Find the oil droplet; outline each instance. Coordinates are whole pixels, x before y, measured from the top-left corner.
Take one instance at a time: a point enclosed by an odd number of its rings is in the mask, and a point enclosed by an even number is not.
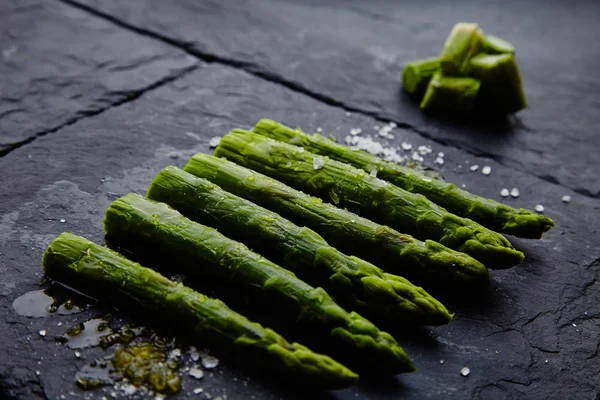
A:
[[[83,308],[74,305],[72,300],[68,300],[62,296],[58,297],[57,290],[53,287],[43,290],[32,291],[24,294],[13,301],[12,306],[16,313],[22,316],[36,318],[49,316],[53,314],[64,315],[76,314],[82,312]]]
[[[124,327],[115,332],[110,328],[109,324],[113,318],[109,315],[99,318],[97,318],[86,321],[75,326],[66,331],[63,335],[56,338],[59,343],[64,343],[69,349],[79,349],[97,346],[106,347],[116,343],[128,343],[132,341],[139,332],[135,329]]]

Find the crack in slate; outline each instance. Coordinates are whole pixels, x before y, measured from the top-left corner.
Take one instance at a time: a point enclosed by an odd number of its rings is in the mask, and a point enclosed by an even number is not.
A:
[[[30,143],[39,138],[58,131],[65,127],[72,125],[81,120],[98,115],[112,108],[134,101],[146,93],[172,82],[180,78],[197,69],[199,65],[193,65],[182,70],[177,73],[169,75],[140,89],[122,93],[124,97],[118,100],[96,110],[83,111],[79,113],[65,122],[55,127],[38,132],[31,136],[21,141],[15,143],[3,149],[0,149],[0,158]]]
[[[217,55],[199,49],[192,43],[169,37],[158,32],[135,25],[117,17],[92,7],[73,0],[57,0],[63,3],[72,6],[90,14],[110,22],[120,27],[154,39],[175,47],[207,63],[216,63],[221,64],[244,71],[252,75],[284,87],[295,92],[300,93],[333,107],[340,108],[346,111],[369,117],[381,123],[395,122],[398,127],[416,133],[422,137],[442,145],[462,150],[476,157],[484,157],[492,160],[505,167],[519,170],[547,182],[560,186],[584,196],[592,198],[600,198],[600,193],[595,193],[583,188],[572,188],[560,183],[555,177],[545,174],[534,173],[519,167],[516,161],[506,161],[506,157],[470,147],[456,140],[439,138],[408,123],[387,118],[377,112],[364,110],[360,108],[349,105],[342,101],[335,98],[312,90],[301,84],[285,78],[278,74],[266,70],[260,65],[255,63]],[[526,131],[535,132],[532,128],[528,127],[517,118],[517,123]]]

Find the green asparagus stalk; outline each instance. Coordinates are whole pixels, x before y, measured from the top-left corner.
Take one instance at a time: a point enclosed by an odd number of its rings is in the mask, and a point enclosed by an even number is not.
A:
[[[491,35],[484,35],[483,40],[482,52],[490,54],[501,54],[506,53],[515,54],[516,50],[514,46],[509,42],[495,36]]]
[[[469,254],[489,267],[504,268],[516,265],[523,260],[523,254],[515,249],[504,237],[470,220],[461,218],[448,212],[422,195],[409,192],[371,175],[350,165],[315,155],[303,149],[253,133],[241,130],[234,130],[222,138],[215,154],[279,180],[299,190],[303,190],[356,212],[366,217],[413,235],[418,238],[435,240],[448,247]],[[434,180],[427,178],[428,184]]]
[[[131,261],[111,250],[93,243],[84,238],[68,233],[62,233],[50,244],[43,257],[42,265],[48,275],[57,279],[74,278],[86,281],[93,285],[105,286],[140,299],[146,304],[164,312],[175,313],[185,318],[197,333],[212,333],[239,349],[246,349],[258,353],[283,370],[300,378],[302,382],[333,389],[349,386],[357,382],[358,375],[329,357],[315,353],[302,345],[288,342],[277,333],[247,319],[229,308],[221,301],[207,297],[179,283],[171,281],[154,271]]]
[[[513,113],[527,107],[527,103],[524,92],[520,73],[515,59],[512,54],[501,54],[495,55],[481,54],[471,59],[472,71],[473,76],[481,80],[482,84],[481,97],[481,101],[487,109],[502,113]]]
[[[261,296],[266,296],[271,303],[279,305],[277,309],[282,317],[293,317],[300,326],[309,327],[316,333],[320,332],[345,355],[352,355],[349,361],[363,368],[375,369],[383,373],[398,373],[414,371],[414,366],[403,350],[389,333],[380,331],[370,322],[354,312],[347,312],[334,302],[322,288],[314,288],[298,278],[291,272],[254,253],[241,243],[231,240],[214,229],[189,220],[167,205],[150,200],[136,194],[129,194],[114,201],[105,212],[104,228],[108,237],[120,244],[133,245],[134,252],[142,247],[145,256],[166,257],[177,262],[184,273],[209,275],[223,282],[229,282],[243,289],[259,291]]]
[[[433,75],[440,70],[440,63],[438,57],[434,57],[415,61],[414,61],[405,65],[402,76],[403,84],[403,89],[408,93],[422,95],[425,91]]]
[[[482,43],[483,33],[476,23],[457,23],[453,28],[443,47],[440,56],[440,63],[441,69],[444,75],[462,76],[467,76],[470,71],[470,59],[481,51]]]
[[[455,77],[445,76],[438,72],[433,75],[430,81],[426,91],[420,104],[421,110],[427,110],[447,112],[456,112],[467,113],[473,110],[477,98],[480,87],[480,81],[467,77]]]
[[[402,234],[386,226],[380,225],[346,210],[338,208],[290,187],[276,180],[223,159],[199,153],[191,158],[183,170],[218,184],[221,188],[269,209],[301,226],[306,226],[320,233],[327,241],[335,246],[374,262],[390,272],[404,276],[414,281],[435,285],[442,285],[453,290],[457,288],[481,288],[489,285],[489,274],[483,265],[466,254],[456,252],[434,241],[419,241],[408,235]]]
[[[495,231],[525,238],[540,238],[542,234],[553,226],[553,222],[550,218],[525,209],[516,209],[489,199],[478,196],[463,190],[452,184],[439,179],[428,181],[430,177],[412,169],[387,161],[363,151],[358,151],[337,143],[318,134],[309,135],[269,119],[261,119],[254,128],[254,132],[276,140],[303,147],[310,152],[330,157],[341,162],[347,163],[366,171],[376,171],[378,177],[410,192],[419,193],[453,213],[462,217],[471,219]]]
[[[359,258],[345,255],[329,245],[322,237],[308,228],[296,225],[277,214],[240,197],[225,191],[205,179],[199,178],[175,167],[165,167],[151,183],[147,194],[148,198],[168,204],[190,219],[214,228],[233,239],[243,241],[255,250],[297,274],[302,279],[314,285],[321,285],[339,301],[350,304],[353,309],[398,323],[411,323],[429,325],[438,325],[450,323],[452,317],[445,307],[421,288],[413,285],[402,277],[384,273],[381,269]]]

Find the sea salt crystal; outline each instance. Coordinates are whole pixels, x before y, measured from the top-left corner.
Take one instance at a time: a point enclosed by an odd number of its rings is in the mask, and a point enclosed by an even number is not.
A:
[[[397,126],[398,125],[394,122],[392,121],[390,122],[389,122],[388,126],[390,126],[392,128],[396,128]]]
[[[469,375],[470,373],[470,369],[467,367],[463,367],[460,372],[462,376],[466,376],[465,377]]]
[[[425,159],[424,158],[416,152],[413,152],[412,155],[412,159],[416,161],[421,162]]]
[[[401,145],[402,150],[407,151],[411,150],[413,146],[412,145],[412,144],[406,142],[402,142]]]
[[[491,171],[491,167],[489,166],[484,166],[482,169],[482,174],[486,175],[490,175]]]
[[[438,157],[439,157],[443,158],[445,155],[446,154],[442,152],[438,152]]]
[[[318,133],[321,133],[322,132],[322,128],[320,127],[319,127],[316,129]]]
[[[61,224],[62,223],[65,223],[67,221],[64,219],[60,219]]]
[[[313,160],[313,167],[315,170],[319,170],[320,169],[325,165],[325,161],[323,158],[319,157],[314,157]]]
[[[509,190],[505,188],[504,188],[500,191],[500,195],[503,197],[508,197],[510,194]]]
[[[212,356],[205,356],[203,357],[202,358],[202,363],[203,367],[207,369],[211,369],[217,367],[219,362],[220,361],[216,358]]]
[[[303,153],[305,149],[303,148],[305,147],[298,147],[298,152]]]
[[[377,175],[377,170],[378,169],[374,168],[370,171],[370,176],[376,177]]]
[[[444,364],[444,360],[442,358],[440,361],[440,364]]]
[[[350,112],[346,112],[346,116],[348,117],[352,114]]]
[[[47,333],[48,332],[44,329],[45,330],[40,330],[39,333],[40,336],[45,337]]]
[[[478,170],[479,168],[479,167],[476,163],[474,166],[473,164],[470,168],[470,171],[474,172]]]
[[[350,130],[350,134],[354,136],[359,134],[362,133],[362,129],[358,128],[354,128]]]
[[[209,146],[210,148],[214,148],[218,146],[220,142],[221,138],[222,137],[216,136],[209,140]]]
[[[444,163],[444,159],[441,157],[437,157],[434,162],[436,164],[443,165]]]
[[[198,368],[191,368],[187,375],[189,375],[197,379],[202,379],[204,375],[204,371],[202,369]]]
[[[571,197],[572,196],[566,195],[561,198],[562,202],[567,203],[568,203],[571,201]]]
[[[519,197],[519,193],[520,194],[518,189],[517,188],[513,188],[512,190],[511,188],[510,195],[515,198]]]
[[[198,394],[202,393],[204,389],[202,387],[198,387],[194,389],[193,392],[194,394]]]
[[[539,213],[543,213],[544,211],[544,206],[539,204],[535,206],[535,211]]]

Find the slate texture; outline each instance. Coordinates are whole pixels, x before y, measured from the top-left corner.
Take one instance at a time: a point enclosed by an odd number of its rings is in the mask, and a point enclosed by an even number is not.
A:
[[[195,64],[195,59],[181,51],[152,39],[136,35],[74,8],[60,3],[40,0],[7,0],[0,3],[0,156],[38,136],[46,134],[87,115],[98,113],[112,105],[134,98],[146,89],[162,81],[171,79]]]
[[[600,196],[600,178],[591,166],[600,166],[600,152],[587,149],[586,143],[594,140],[600,127],[600,105],[597,94],[600,89],[600,47],[596,44],[600,33],[600,3],[586,0],[566,1],[508,0],[465,0],[458,4],[441,0],[424,2],[413,0],[399,2],[386,0],[363,1],[357,0],[306,1],[282,0],[212,1],[183,0],[174,3],[155,0],[141,3],[112,0],[80,0],[85,4],[131,25],[172,40],[201,56],[223,59],[275,80],[280,80],[314,97],[387,120],[393,120],[440,142],[467,149],[471,153],[491,157],[506,165],[525,170],[551,182],[557,182],[587,195]],[[506,39],[515,45],[530,107],[503,123],[485,120],[475,124],[464,121],[446,121],[424,115],[413,101],[398,91],[402,65],[413,60],[437,55],[452,26],[459,21],[477,22],[485,31]]]
[[[280,79],[263,79],[256,71],[272,71],[268,62],[257,68],[205,55],[195,71],[140,91],[134,99],[109,106],[101,114],[89,115],[0,157],[0,337],[0,398],[100,398],[111,394],[102,390],[85,393],[74,387],[75,371],[104,353],[97,348],[84,350],[80,359],[64,346],[54,344],[53,338],[70,325],[111,311],[117,320],[136,321],[136,316],[94,305],[82,314],[34,319],[17,316],[10,303],[21,294],[39,288],[41,256],[49,241],[66,229],[102,244],[101,219],[106,206],[116,197],[131,191],[143,193],[156,173],[166,165],[182,166],[196,151],[209,152],[208,142],[212,136],[221,136],[234,127],[250,128],[259,118],[268,117],[308,130],[320,129],[341,139],[354,127],[370,133],[383,123],[366,111],[349,113],[339,104],[314,97]],[[420,370],[387,382],[379,381],[328,394],[298,394],[302,383],[295,387],[280,388],[268,378],[248,374],[224,362],[200,382],[185,375],[183,391],[174,398],[209,398],[187,394],[199,385],[214,398],[226,394],[228,399],[328,398],[333,399],[485,399],[496,398],[599,399],[600,267],[600,201],[534,175],[532,161],[513,167],[437,141],[426,139],[413,129],[394,129],[394,144],[430,145],[434,152],[426,159],[430,164],[436,152],[444,152],[445,165],[437,166],[446,178],[478,194],[501,200],[500,189],[518,187],[521,197],[504,199],[510,205],[530,208],[543,203],[546,212],[557,225],[539,241],[511,239],[527,256],[526,262],[511,270],[492,271],[493,286],[484,298],[472,298],[468,304],[449,301],[448,306],[457,315],[450,326],[429,329],[421,335],[398,335],[399,340]],[[200,31],[214,18],[212,40],[217,40],[228,25],[223,20],[225,4],[196,2],[198,8],[187,10],[198,19],[196,28]],[[142,41],[181,57],[181,53],[137,32],[90,15],[89,20],[115,31],[121,40]],[[162,21],[159,29],[167,35],[185,25],[187,16],[163,12],[162,18],[155,17],[156,8],[148,6],[145,17]],[[365,72],[352,78],[373,92],[368,95],[383,101],[397,89],[398,82],[370,87]],[[313,44],[337,46],[338,55],[359,70],[360,57],[351,61],[351,48],[327,38],[314,37]],[[275,30],[247,41],[245,51],[252,52],[252,42],[262,42],[264,51],[284,38]],[[237,28],[243,30],[244,18],[249,18],[248,35],[261,20],[242,7],[238,12]],[[291,20],[287,2],[268,7],[269,13]],[[356,5],[358,17],[387,19],[384,11],[364,11],[365,5]],[[350,11],[338,9],[340,21],[358,27],[363,19],[348,19]],[[326,67],[319,68],[321,87],[325,93],[330,84]],[[505,146],[517,151],[516,139],[530,132],[520,130]],[[561,153],[555,156],[573,170],[576,161]],[[340,98],[352,90],[338,86],[334,94]],[[480,173],[483,164],[493,167],[489,177]],[[544,123],[560,120],[549,110]],[[472,370],[467,378],[458,374],[465,365]],[[49,9],[70,11],[58,2]],[[568,205],[560,201],[564,194],[573,197]],[[136,13],[117,12],[118,18],[127,18]],[[311,5],[314,19],[320,18],[317,6]],[[459,128],[448,128],[466,142]],[[597,147],[598,141],[589,138],[588,148]],[[450,26],[456,18],[450,14],[444,20]],[[375,3],[374,8],[386,11],[385,3]],[[410,103],[400,106],[411,116]],[[468,168],[475,163],[481,168],[474,173]],[[431,30],[431,44],[438,40]],[[591,168],[579,171],[581,175],[590,173]],[[302,74],[309,79],[310,68]],[[336,10],[333,4],[322,9]],[[191,35],[184,42],[197,40]],[[38,332],[47,329],[45,338]],[[287,62],[299,62],[292,56]],[[224,35],[221,44],[228,45]]]

